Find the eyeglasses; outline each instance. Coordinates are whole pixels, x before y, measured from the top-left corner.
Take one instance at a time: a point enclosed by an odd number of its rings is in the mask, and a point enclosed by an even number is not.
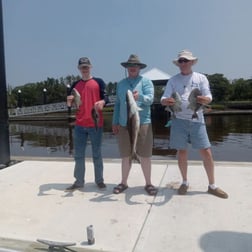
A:
[[[183,58],[182,58],[178,60],[178,63],[182,64],[180,63],[186,63],[190,61],[190,60]]]

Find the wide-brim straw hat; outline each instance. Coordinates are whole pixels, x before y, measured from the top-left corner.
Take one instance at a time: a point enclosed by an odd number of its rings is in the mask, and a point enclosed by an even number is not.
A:
[[[145,68],[147,65],[143,63],[142,63],[137,55],[131,54],[129,57],[128,61],[126,62],[122,62],[121,65],[126,68],[132,66],[139,66],[141,70],[142,69]]]
[[[192,61],[193,61],[193,65],[197,63],[198,59],[197,57],[193,56],[192,52],[191,52],[188,50],[183,50],[180,52],[179,53],[176,59],[173,60],[173,63],[177,66],[179,66],[178,60],[182,58]]]

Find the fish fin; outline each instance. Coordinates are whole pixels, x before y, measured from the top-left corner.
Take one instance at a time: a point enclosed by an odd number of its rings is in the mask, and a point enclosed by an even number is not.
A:
[[[197,112],[194,112],[192,116],[192,119],[199,119]]]

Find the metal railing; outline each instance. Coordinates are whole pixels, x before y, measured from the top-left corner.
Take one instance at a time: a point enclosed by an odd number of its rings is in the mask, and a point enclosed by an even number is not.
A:
[[[67,111],[68,108],[65,101],[60,103],[56,103],[41,105],[25,107],[20,108],[10,109],[8,110],[9,116],[9,117],[13,117],[29,115],[34,115],[48,113],[56,112],[60,112]]]

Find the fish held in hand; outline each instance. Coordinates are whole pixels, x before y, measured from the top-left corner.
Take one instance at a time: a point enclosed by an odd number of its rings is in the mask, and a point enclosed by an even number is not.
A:
[[[96,106],[94,106],[91,111],[92,118],[94,122],[96,131],[97,131],[99,122],[99,113],[95,107]]]
[[[128,90],[126,95],[127,111],[127,127],[129,134],[131,146],[131,151],[130,162],[133,160],[135,160],[139,162],[139,159],[136,153],[136,146],[139,132],[140,128],[140,120],[139,111],[143,110],[142,109],[138,107],[133,95],[133,93],[129,90]]]
[[[181,106],[182,103],[180,95],[176,92],[174,92],[173,94],[172,92],[171,99],[172,97],[175,101],[175,103],[174,104],[170,106],[166,106],[165,110],[171,112],[171,118],[176,118],[176,117],[175,113],[178,112],[182,111]]]
[[[197,102],[197,97],[202,95],[201,91],[197,88],[196,88],[192,90],[188,98],[189,104],[187,108],[191,109],[193,112],[192,119],[198,119],[198,111],[204,107],[204,105]]]
[[[77,89],[73,88],[72,92],[71,93],[74,97],[74,102],[77,109],[79,109],[79,108],[81,105],[82,104],[81,97]]]

